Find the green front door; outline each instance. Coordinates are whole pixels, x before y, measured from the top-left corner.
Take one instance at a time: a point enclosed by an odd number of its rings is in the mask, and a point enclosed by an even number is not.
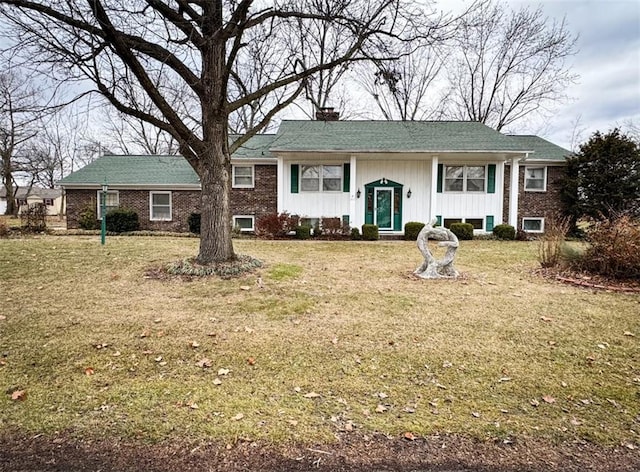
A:
[[[375,223],[380,230],[388,230],[393,229],[393,216],[392,212],[393,190],[392,188],[375,188],[375,200],[376,204],[375,213]]]

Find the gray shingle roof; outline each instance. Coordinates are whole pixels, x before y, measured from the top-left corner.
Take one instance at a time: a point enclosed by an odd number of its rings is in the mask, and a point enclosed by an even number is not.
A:
[[[526,147],[534,151],[535,152],[528,157],[528,160],[541,161],[549,161],[564,162],[567,156],[570,156],[574,153],[537,136],[531,135],[510,135],[509,137],[516,140]]]
[[[185,159],[181,156],[137,156],[105,155],[59,181],[59,185],[66,186],[76,184],[102,185],[107,180],[108,185],[188,185],[199,186],[198,176]]]
[[[441,121],[406,122],[400,121],[283,121],[280,126],[277,137],[272,146],[272,151],[338,151],[361,152],[435,152],[453,151],[462,152],[485,151],[509,151],[518,152],[530,150],[520,142],[500,133],[479,122]]]

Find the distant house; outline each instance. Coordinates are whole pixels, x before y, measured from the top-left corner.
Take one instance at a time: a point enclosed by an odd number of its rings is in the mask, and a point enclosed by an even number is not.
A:
[[[18,207],[18,214],[22,213],[30,205],[37,203],[43,203],[46,207],[48,216],[56,216],[61,215],[64,211],[63,204],[63,194],[62,189],[51,189],[36,187],[19,187],[15,193],[14,197]],[[4,214],[7,207],[7,194],[5,186],[0,186],[0,215]]]
[[[568,151],[539,137],[504,135],[478,122],[431,121],[426,122],[361,121],[283,121],[276,134],[254,136],[232,156],[232,184],[231,205],[233,224],[252,232],[258,218],[267,214],[286,211],[314,222],[324,217],[338,217],[354,228],[366,223],[376,224],[382,234],[401,235],[406,222],[436,220],[445,226],[462,221],[472,224],[476,232],[490,232],[495,225],[504,222],[533,233],[544,232],[546,218],[560,209],[559,181]],[[100,186],[106,180],[109,187],[107,208],[122,206],[137,210],[144,229],[187,230],[187,215],[200,209],[200,185],[196,174],[181,156],[104,156],[58,182],[67,195],[67,220],[69,228],[77,227],[79,213],[87,206],[95,209],[99,217]]]

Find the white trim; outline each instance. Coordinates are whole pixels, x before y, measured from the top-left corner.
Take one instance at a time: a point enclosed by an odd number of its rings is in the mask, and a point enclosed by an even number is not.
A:
[[[431,173],[431,183],[429,209],[429,222],[436,220],[436,202],[438,198],[438,192],[437,188],[438,184],[438,168],[439,160],[438,156],[433,156],[432,160]],[[444,166],[443,168],[443,175],[444,173]],[[444,174],[442,179],[444,180]],[[444,188],[444,181],[443,185]]]
[[[509,207],[509,215],[508,222],[512,227],[517,227],[519,191],[519,161],[516,157],[511,160],[510,171]]]
[[[547,167],[542,165],[536,166],[529,165],[525,166],[524,173],[524,178],[523,187],[525,192],[547,192]],[[531,169],[531,170],[538,169],[542,169],[543,173],[543,178],[542,176],[543,183],[542,188],[527,188],[527,171]],[[538,178],[534,180],[539,180]]]
[[[232,164],[232,188],[244,189],[249,188],[255,188],[255,166],[252,164]],[[251,184],[236,184],[236,170],[238,167],[249,168],[251,169]],[[238,176],[246,178],[248,176]]]
[[[359,227],[361,224],[360,220],[356,219],[358,205],[357,192],[358,188],[357,181],[357,159],[355,155],[350,155],[350,186],[349,191],[350,195],[349,212],[349,222],[350,226]],[[362,189],[361,192],[362,195]]]
[[[374,201],[374,205],[373,218],[374,224],[378,226],[380,231],[394,231],[394,199],[395,187],[374,187],[374,193],[373,197]],[[390,196],[390,205],[389,209],[390,227],[381,227],[378,222],[378,212],[377,201],[378,193],[382,191],[389,192]]]
[[[232,218],[232,227],[235,228],[236,224],[236,219],[242,218],[245,219],[250,219],[251,221],[251,228],[241,228],[241,232],[251,232],[255,231],[255,216],[253,215],[233,215]]]
[[[527,232],[528,233],[544,233],[544,228],[545,218],[541,217],[523,217],[522,220],[522,230]],[[540,223],[540,230],[527,230],[525,227],[525,221],[539,221]]]
[[[286,176],[289,173],[285,173],[285,164],[283,158],[279,157],[277,160],[277,182],[276,186],[277,212],[281,214],[284,210],[284,199],[285,193],[290,191],[287,187],[287,181]],[[291,178],[289,174],[289,182]]]
[[[150,221],[172,221],[172,191],[149,191],[149,217]],[[169,195],[169,218],[158,218],[154,217],[154,207],[153,196],[156,195]],[[159,206],[165,207],[165,205],[154,205]]]

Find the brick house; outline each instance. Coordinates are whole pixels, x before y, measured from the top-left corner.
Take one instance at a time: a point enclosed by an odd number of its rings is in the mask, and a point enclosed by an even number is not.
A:
[[[329,114],[330,120],[283,121],[276,134],[254,136],[232,155],[232,182],[231,205],[233,224],[253,232],[257,219],[266,214],[285,211],[313,222],[324,217],[337,217],[354,227],[367,223],[377,224],[382,234],[402,235],[405,222],[437,220],[446,226],[459,221],[471,223],[477,233],[490,232],[496,224],[504,222],[533,233],[544,231],[545,219],[560,209],[559,184],[568,151],[539,137],[504,135],[478,122],[447,122],[339,121]],[[78,228],[78,218],[83,209],[91,207],[100,218],[101,185],[106,181],[109,189],[106,202],[108,208],[120,206],[137,210],[142,229],[188,231],[187,217],[200,209],[200,185],[196,174],[181,156],[104,156],[60,181],[67,198],[67,223],[69,228]]]

